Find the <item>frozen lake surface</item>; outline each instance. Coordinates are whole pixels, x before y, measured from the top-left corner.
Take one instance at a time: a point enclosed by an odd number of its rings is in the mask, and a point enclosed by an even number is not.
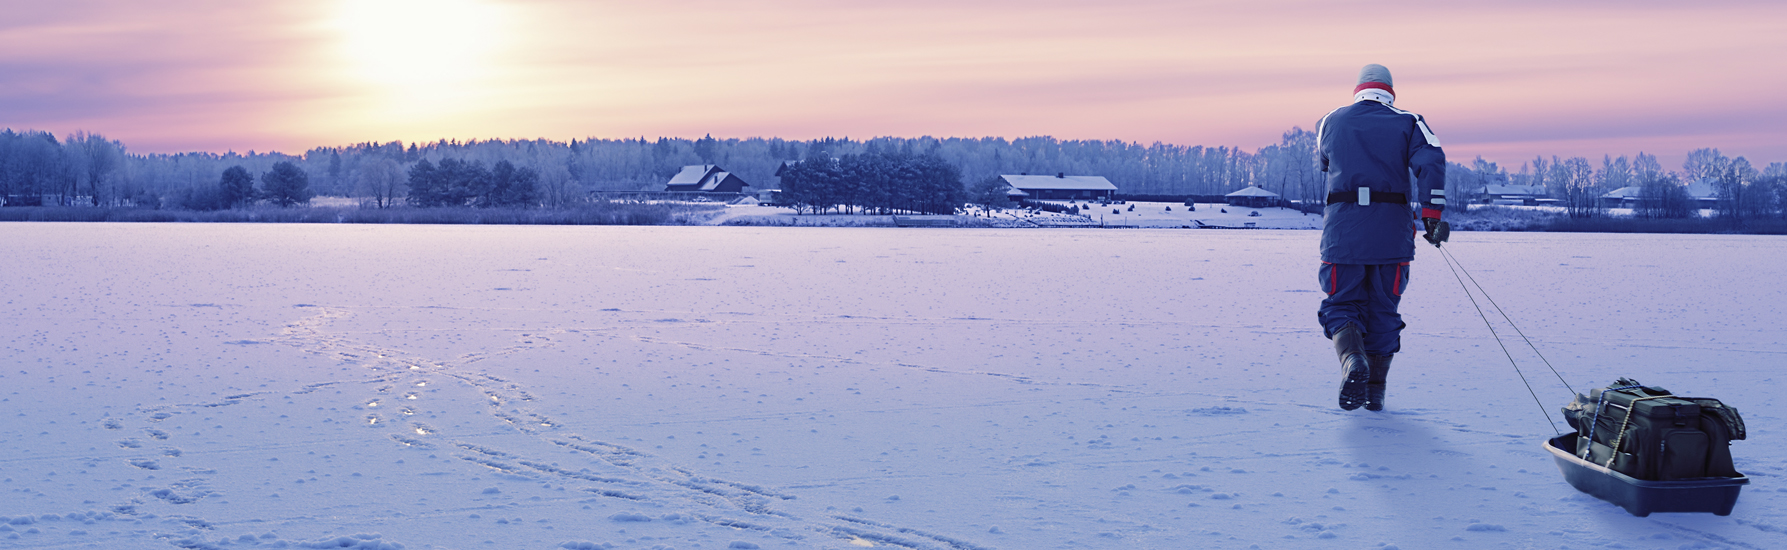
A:
[[[1752,477],[1732,515],[1660,514],[1642,519],[1571,489],[1539,445],[1554,433],[1437,253],[1423,249],[1403,305],[1409,323],[1383,414],[1336,409],[1337,360],[1315,324],[1318,231],[848,229],[701,227],[557,227],[0,223],[0,358],[0,548],[915,548],[919,549],[1158,548],[1779,548],[1787,546],[1787,468],[1778,380],[1787,359],[1787,240],[1779,237],[1457,233],[1449,246],[1579,392],[1628,376],[1684,394],[1718,397],[1745,413],[1751,439],[1733,444],[1738,469]],[[1555,421],[1570,392],[1520,343],[1509,344]]]

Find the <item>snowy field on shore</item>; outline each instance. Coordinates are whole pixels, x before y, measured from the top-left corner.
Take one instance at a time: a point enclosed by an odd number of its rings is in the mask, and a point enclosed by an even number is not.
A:
[[[1201,203],[1192,211],[1181,203],[1139,202],[1101,205],[1090,201],[1047,201],[1057,205],[1081,207],[1080,215],[1018,208],[987,210],[970,206],[966,214],[956,215],[958,223],[968,226],[1013,227],[1103,226],[1134,228],[1317,229],[1321,228],[1321,215],[1280,207],[1257,208]],[[793,208],[763,205],[729,205],[705,221],[707,225],[820,226],[826,227],[893,226],[892,216],[851,214],[798,214]]]
[[[1458,233],[1449,247],[1579,392],[1628,376],[1686,394],[1720,398],[1744,412],[1750,439],[1733,443],[1738,469],[1752,477],[1732,515],[1658,514],[1642,519],[1571,489],[1540,445],[1553,431],[1438,254],[1424,247],[1403,304],[1408,327],[1383,414],[1336,409],[1337,361],[1315,324],[1318,232],[1153,230],[0,223],[0,491],[0,548],[722,549],[1647,548],[1787,548],[1787,458],[1780,388],[1787,378],[1787,238],[1726,235]],[[1510,348],[1554,420],[1571,393],[1517,340]]]

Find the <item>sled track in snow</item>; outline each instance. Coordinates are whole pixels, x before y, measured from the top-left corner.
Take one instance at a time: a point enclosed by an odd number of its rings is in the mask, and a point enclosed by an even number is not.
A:
[[[289,346],[363,369],[364,378],[312,384],[285,391],[269,390],[228,395],[216,401],[142,408],[134,418],[105,417],[103,428],[122,432],[134,426],[156,444],[153,448],[134,436],[118,440],[119,447],[143,452],[127,460],[132,467],[148,471],[179,471],[187,475],[112,504],[93,521],[141,521],[150,507],[171,506],[169,512],[216,495],[208,484],[212,471],[181,466],[180,436],[150,426],[182,414],[273,399],[302,399],[326,388],[361,391],[360,408],[341,411],[339,421],[380,431],[386,444],[447,453],[459,463],[501,475],[563,485],[592,498],[614,500],[670,511],[658,518],[618,514],[612,521],[694,522],[797,540],[809,536],[848,543],[853,540],[914,550],[992,550],[985,546],[948,536],[860,517],[803,513],[787,509],[798,497],[776,488],[715,477],[634,448],[576,432],[581,428],[547,417],[534,406],[539,398],[522,385],[472,368],[478,362],[556,346],[555,336],[566,330],[531,330],[524,335],[528,343],[444,359],[419,355],[397,348],[379,346],[327,331],[330,323],[353,316],[353,307],[301,306],[313,313],[289,324],[280,335],[265,342]],[[466,401],[484,402],[485,412],[504,427],[548,448],[562,449],[587,458],[589,463],[576,468],[552,464],[564,456],[532,456],[537,450],[466,441],[466,437],[487,438],[491,433],[459,433],[412,419],[427,417],[431,407]],[[219,524],[201,517],[164,513],[157,519],[206,533],[217,533]],[[164,535],[156,537],[174,548],[222,548],[200,537]],[[459,394],[453,399],[423,395],[421,389]],[[642,342],[688,346],[696,345],[638,338]],[[294,449],[330,442],[293,442]],[[304,517],[292,516],[262,521],[302,521]],[[577,506],[578,500],[563,500],[560,505]],[[1006,376],[995,373],[949,373]]]

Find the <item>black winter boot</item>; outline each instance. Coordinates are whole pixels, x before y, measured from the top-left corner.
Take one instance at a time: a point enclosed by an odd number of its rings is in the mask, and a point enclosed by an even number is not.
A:
[[[1372,372],[1363,349],[1363,331],[1357,324],[1349,323],[1334,333],[1333,340],[1343,371],[1343,382],[1339,394],[1339,406],[1344,410],[1354,410],[1367,402],[1367,384]]]
[[[1370,411],[1383,411],[1387,374],[1394,355],[1367,355],[1367,361],[1370,367],[1370,374],[1366,388],[1367,394],[1365,408]]]

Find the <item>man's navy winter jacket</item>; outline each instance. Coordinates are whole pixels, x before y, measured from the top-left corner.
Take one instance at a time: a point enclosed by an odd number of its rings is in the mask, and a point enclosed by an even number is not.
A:
[[[1346,264],[1392,264],[1413,261],[1416,218],[1411,207],[1418,204],[1423,210],[1423,217],[1438,217],[1444,206],[1445,158],[1438,140],[1421,116],[1372,100],[1362,100],[1329,113],[1318,124],[1317,151],[1326,177],[1329,200],[1325,210],[1321,250],[1323,262]],[[1369,188],[1370,205],[1360,205],[1360,188]]]

